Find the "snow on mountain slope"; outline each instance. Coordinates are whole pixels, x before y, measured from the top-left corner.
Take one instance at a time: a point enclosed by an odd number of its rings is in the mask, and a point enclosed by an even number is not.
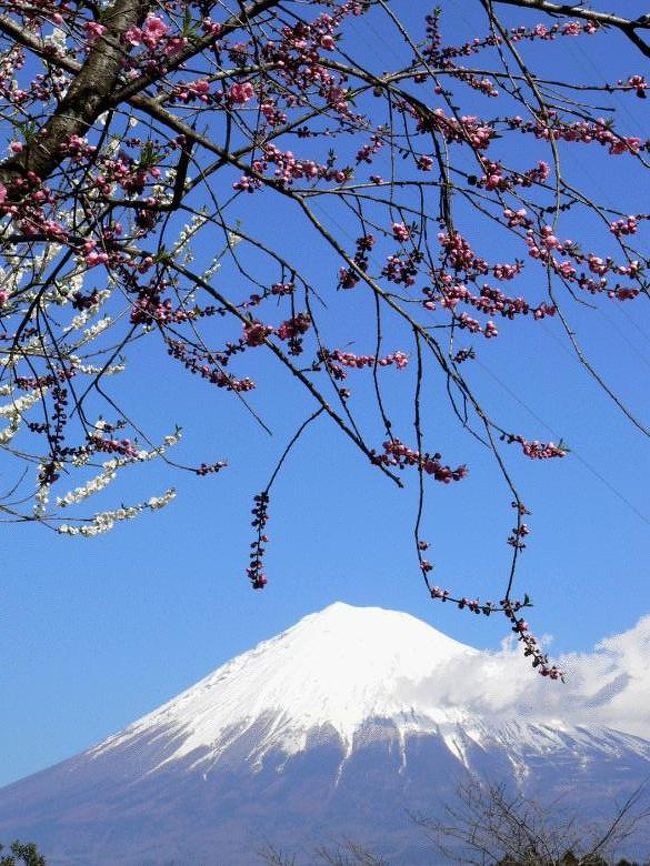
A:
[[[647,693],[643,658],[630,665],[627,679],[613,661],[610,645],[581,693],[535,676],[517,651],[480,652],[448,638],[429,625],[403,613],[335,604],[231,661],[176,698],[85,753],[0,790],[0,839],[21,837],[37,841],[52,866],[211,866],[251,866],[259,861],[254,853],[270,842],[288,852],[308,852],[322,844],[348,838],[382,851],[393,866],[431,866],[429,856],[407,815],[434,814],[455,799],[458,785],[471,775],[548,802],[561,801],[564,812],[591,819],[611,817],[612,802],[624,799],[650,775],[650,741],[595,724],[595,718],[615,718],[610,709],[630,687],[634,696]],[[634,723],[644,725],[650,704],[641,700]],[[627,656],[636,652],[634,639],[625,638]],[[643,639],[650,622],[638,626]]]
[[[98,746],[94,754],[100,754],[156,730],[164,730],[167,737],[174,737],[178,746],[165,760],[179,759],[198,749],[203,750],[202,760],[211,760],[228,745],[227,731],[236,731],[238,736],[262,717],[273,720],[256,752],[260,757],[270,746],[291,754],[304,750],[310,731],[327,726],[333,728],[349,750],[355,733],[366,720],[374,718],[392,719],[401,730],[429,729],[440,723],[457,723],[465,715],[451,707],[438,708],[435,691],[418,689],[423,683],[435,683],[436,672],[460,657],[470,659],[479,655],[478,651],[457,642],[408,614],[374,608],[357,608],[338,602],[320,612],[306,617],[295,626],[238,657],[158,709]]]
[[[267,753],[279,751],[289,756],[303,752],[316,740],[337,738],[347,760],[362,732],[379,719],[385,724],[373,736],[398,738],[403,754],[405,738],[414,734],[439,736],[451,753],[468,769],[467,747],[507,749],[520,766],[524,755],[558,753],[568,748],[591,748],[611,756],[622,747],[648,755],[646,741],[591,724],[592,713],[577,714],[570,701],[557,703],[563,686],[543,680],[540,685],[526,664],[520,664],[536,699],[531,703],[507,702],[512,680],[502,657],[461,644],[414,617],[400,612],[335,603],[322,611],[303,618],[297,625],[230,661],[191,688],[88,752],[95,759],[141,742],[158,745],[149,772],[177,761],[190,766],[212,766],[237,743],[248,742],[244,755],[248,763],[259,766]],[[471,691],[478,671],[490,700]]]

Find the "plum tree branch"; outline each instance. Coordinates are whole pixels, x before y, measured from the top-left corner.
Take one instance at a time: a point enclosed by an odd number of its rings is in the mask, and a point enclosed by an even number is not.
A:
[[[0,181],[7,186],[17,177],[24,177],[31,171],[42,180],[50,176],[66,157],[63,148],[73,135],[82,136],[105,110],[119,78],[124,51],[120,38],[131,27],[142,23],[153,4],[148,2],[135,3],[131,0],[117,0],[104,15],[106,30],[91,51],[53,115],[21,152],[4,162],[0,167]]]
[[[626,35],[641,52],[645,57],[650,57],[650,45],[641,38],[637,31],[650,31],[650,15],[644,15],[637,19],[628,19],[613,13],[603,12],[591,9],[581,4],[561,4],[550,2],[546,0],[493,0],[493,2],[546,13],[555,16],[570,16],[593,22],[601,26],[616,28]]]

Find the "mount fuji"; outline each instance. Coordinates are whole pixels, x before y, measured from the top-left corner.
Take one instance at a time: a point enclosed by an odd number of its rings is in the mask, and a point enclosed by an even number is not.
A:
[[[454,799],[458,785],[470,776],[505,784],[527,795],[561,802],[562,811],[596,817],[618,797],[625,797],[650,775],[650,740],[588,722],[563,709],[561,700],[506,701],[510,684],[501,657],[460,644],[411,615],[375,608],[355,608],[338,602],[231,661],[174,699],[88,751],[0,790],[0,839],[35,840],[52,866],[247,866],[260,861],[255,854],[268,843],[297,854],[349,838],[382,852],[393,866],[435,863],[425,840],[420,838],[408,814],[434,814]],[[598,697],[601,702],[615,698],[621,676]],[[474,699],[476,671],[481,671],[482,699]],[[563,686],[542,682],[556,694]]]

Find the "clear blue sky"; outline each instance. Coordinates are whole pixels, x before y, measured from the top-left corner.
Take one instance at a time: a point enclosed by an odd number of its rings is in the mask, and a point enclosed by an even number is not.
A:
[[[132,358],[125,403],[136,408],[154,439],[182,423],[186,434],[179,455],[229,460],[229,468],[218,476],[201,479],[151,466],[134,470],[122,489],[125,499],[137,500],[175,484],[179,494],[172,506],[92,540],[59,538],[37,527],[2,526],[2,584],[0,588],[0,693],[4,710],[0,742],[0,785],[44,767],[87,747],[166,700],[226,660],[336,599],[409,611],[468,644],[496,648],[507,631],[506,621],[480,619],[428,601],[411,550],[415,487],[400,491],[367,466],[326,420],[320,420],[300,442],[274,489],[270,520],[269,587],[254,594],[245,577],[252,495],[263,486],[288,437],[312,407],[277,368],[261,364],[252,371],[260,395],[255,404],[275,434],[270,438],[255,425],[240,404],[186,376],[153,347]],[[553,635],[552,652],[587,649],[604,636],[627,629],[650,608],[648,524],[648,451],[645,439],[618,412],[570,355],[556,322],[503,328],[501,338],[484,345],[472,379],[487,405],[497,406],[507,425],[541,439],[564,437],[574,451],[566,460],[532,463],[511,452],[511,465],[532,513],[530,542],[520,567],[519,584],[537,603],[528,618],[537,632]],[[432,379],[425,429],[452,465],[467,461],[472,475],[462,484],[431,489],[424,535],[431,540],[440,581],[460,591],[498,599],[508,561],[509,497],[492,462],[449,416],[439,384]],[[647,417],[650,324],[645,303],[610,304],[600,312],[572,310],[585,346],[624,400]],[[609,79],[639,71],[642,64],[612,35],[606,70]],[[577,64],[587,78],[599,53],[565,41],[558,59],[558,75]],[[615,99],[631,129],[648,133],[646,104],[629,96]],[[323,281],[331,281],[332,263],[308,250],[293,249]],[[632,212],[646,206],[649,190],[628,189],[622,164],[620,180]],[[253,198],[256,210],[242,213],[246,231],[270,220],[260,198]],[[276,213],[277,243],[297,248],[301,240]],[[387,397],[399,405],[404,373],[392,372],[386,376]],[[387,35],[358,23],[360,37],[381,40]],[[454,31],[467,33],[468,11],[451,20]],[[386,349],[399,349],[399,334],[388,334]],[[355,351],[372,350],[360,339]],[[572,170],[585,173],[575,156]],[[595,175],[583,182],[603,184]]]

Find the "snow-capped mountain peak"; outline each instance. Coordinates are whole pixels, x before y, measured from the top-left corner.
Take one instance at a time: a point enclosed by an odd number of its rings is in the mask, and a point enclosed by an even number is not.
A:
[[[240,732],[264,719],[267,733],[257,746],[259,755],[272,746],[291,754],[304,750],[308,735],[325,727],[333,728],[349,749],[356,731],[370,718],[392,719],[398,728],[411,728],[416,720],[429,722],[458,721],[458,714],[435,705],[435,697],[419,686],[435,681],[435,672],[456,658],[473,656],[479,652],[450,638],[409,614],[374,607],[360,608],[338,602],[317,613],[305,617],[293,627],[227,663],[188,690],[96,748],[98,754],[118,746],[135,737],[160,731],[174,738],[175,748],[165,761],[181,758],[198,749],[211,760],[230,742],[230,732]]]
[[[578,675],[575,688],[535,677],[516,646],[480,652],[448,638],[425,623],[405,613],[335,604],[229,662],[187,691],[94,748],[0,791],[0,838],[20,836],[36,841],[54,866],[143,866],[203,866],[217,858],[228,866],[251,866],[256,852],[270,843],[285,851],[307,853],[330,839],[353,839],[385,853],[394,866],[429,866],[431,860],[409,824],[408,814],[427,814],[454,802],[458,786],[471,776],[553,804],[590,820],[604,813],[617,798],[622,802],[649,776],[650,741],[597,725],[593,714],[611,715],[623,696],[639,695],[639,718],[647,727],[647,688],[642,657],[620,670],[612,661],[617,646],[636,659],[639,641],[628,636],[604,642],[595,677],[587,678],[578,657],[569,659]],[[644,647],[650,619],[636,627]]]

